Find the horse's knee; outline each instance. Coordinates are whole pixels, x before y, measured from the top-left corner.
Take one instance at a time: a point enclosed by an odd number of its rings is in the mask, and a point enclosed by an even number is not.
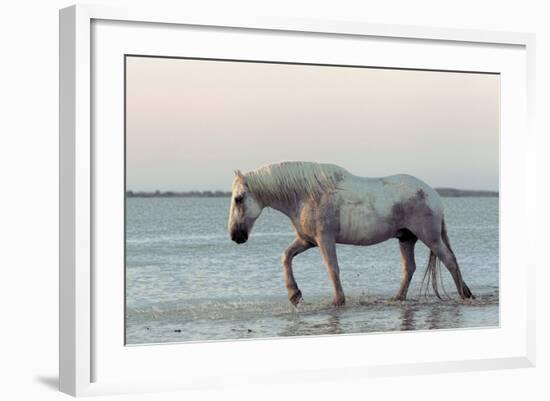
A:
[[[292,259],[292,256],[290,252],[286,251],[285,250],[281,256],[281,261],[283,265],[286,265],[290,263]]]

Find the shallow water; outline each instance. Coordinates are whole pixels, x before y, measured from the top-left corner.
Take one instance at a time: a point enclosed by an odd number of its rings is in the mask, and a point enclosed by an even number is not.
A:
[[[289,221],[284,215],[267,208],[258,220],[247,243],[239,246],[229,240],[226,228],[229,198],[129,198],[127,202],[126,341],[131,344],[290,336],[498,326],[498,198],[444,198],[447,226],[451,243],[466,281],[477,299],[459,302],[449,273],[443,268],[443,284],[450,298],[442,300],[421,293],[420,285],[428,257],[427,248],[419,242],[416,248],[417,271],[412,281],[407,302],[389,301],[397,290],[401,276],[401,259],[396,239],[368,247],[337,245],[342,283],[347,299],[346,308],[331,308],[332,288],[318,250],[314,248],[294,258],[294,274],[305,300],[297,309],[288,302],[279,256],[294,237]]]

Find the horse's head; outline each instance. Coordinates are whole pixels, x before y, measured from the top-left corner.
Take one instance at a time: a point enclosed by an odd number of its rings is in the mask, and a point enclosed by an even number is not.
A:
[[[233,181],[231,203],[229,215],[228,228],[229,233],[232,240],[239,244],[246,242],[249,234],[256,220],[259,216],[263,208],[258,201],[250,191],[247,185],[246,178],[241,172],[237,170]]]

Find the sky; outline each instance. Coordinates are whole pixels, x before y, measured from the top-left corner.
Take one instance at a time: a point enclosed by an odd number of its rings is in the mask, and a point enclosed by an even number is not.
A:
[[[150,191],[230,190],[235,169],[249,171],[268,163],[285,160],[316,161],[340,165],[355,175],[375,177],[404,173],[414,175],[434,187],[499,190],[499,120],[500,80],[498,75],[484,74],[279,64],[138,57],[128,57],[126,63],[126,124],[127,190]]]

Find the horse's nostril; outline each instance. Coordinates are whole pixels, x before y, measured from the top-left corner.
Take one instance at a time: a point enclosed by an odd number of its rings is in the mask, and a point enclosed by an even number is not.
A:
[[[235,230],[231,232],[231,239],[235,242],[239,244],[245,243],[248,237],[246,231],[242,230]]]

